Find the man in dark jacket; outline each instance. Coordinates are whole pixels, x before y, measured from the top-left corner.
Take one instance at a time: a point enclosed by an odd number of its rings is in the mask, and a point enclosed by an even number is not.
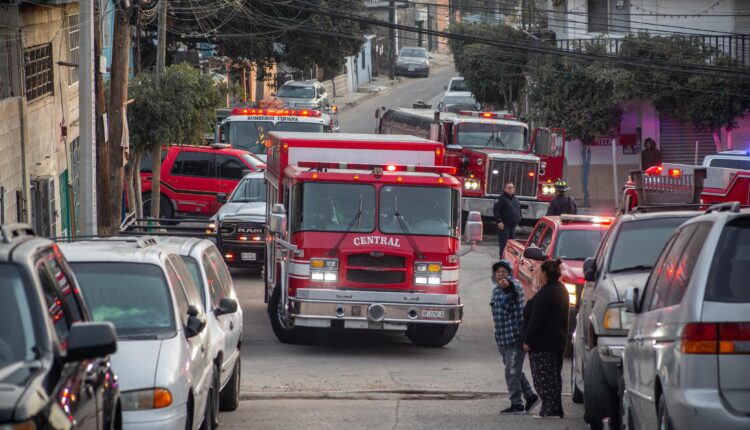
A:
[[[495,219],[497,223],[499,246],[499,258],[502,259],[505,248],[509,239],[514,239],[515,235],[515,230],[521,220],[521,208],[519,200],[514,196],[515,189],[514,184],[509,182],[505,184],[504,191],[496,201],[493,210]]]
[[[570,190],[565,181],[558,179],[555,184],[556,193],[556,197],[551,201],[546,214],[548,216],[558,216],[564,214],[577,214],[577,206],[575,200],[571,197],[566,195],[566,191]]]
[[[644,171],[653,166],[661,165],[661,153],[656,147],[655,141],[651,138],[647,138],[644,143],[644,148],[641,154],[641,169]]]

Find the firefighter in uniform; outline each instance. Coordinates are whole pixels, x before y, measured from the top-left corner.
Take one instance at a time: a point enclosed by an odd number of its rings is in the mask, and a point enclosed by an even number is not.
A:
[[[558,179],[554,184],[556,191],[556,197],[551,201],[546,214],[548,216],[558,216],[562,214],[577,214],[577,208],[575,200],[571,197],[566,195],[566,191],[570,190],[565,180]]]

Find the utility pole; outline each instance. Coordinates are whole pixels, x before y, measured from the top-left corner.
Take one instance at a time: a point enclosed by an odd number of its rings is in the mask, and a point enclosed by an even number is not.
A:
[[[389,21],[389,48],[388,52],[389,68],[389,79],[394,81],[395,77],[395,61],[396,57],[395,52],[395,11],[396,13],[395,4],[395,0],[389,0],[389,9],[388,13]]]
[[[127,126],[126,104],[128,95],[128,81],[130,46],[131,42],[130,8],[125,0],[119,0],[116,4],[113,35],[112,58],[109,107],[108,106],[109,154],[109,178],[111,193],[107,203],[111,209],[111,213],[107,227],[109,234],[114,234],[119,228],[122,211],[123,189],[123,169],[124,145],[128,145]]]
[[[81,153],[80,202],[80,230],[83,235],[93,235],[97,234],[96,185],[96,158],[95,137],[94,78],[94,15],[93,0],[80,0],[80,46],[79,69],[79,113]]]
[[[161,81],[166,68],[166,49],[167,5],[167,0],[159,0],[158,32],[157,37],[156,81],[157,87],[161,87]],[[153,161],[152,166],[152,183],[160,185],[151,188],[151,216],[155,219],[160,219],[160,203],[161,199],[160,190],[161,179],[160,175],[161,157],[161,145],[156,145],[152,152]]]
[[[95,92],[96,103],[95,108],[96,146],[97,158],[96,162],[98,187],[97,188],[97,201],[101,203],[97,207],[98,230],[100,234],[108,234],[107,228],[112,217],[112,209],[109,204],[111,191],[109,183],[109,148],[105,140],[104,123],[104,115],[106,111],[103,77],[101,71],[101,59],[102,49],[101,26],[99,1],[94,1],[94,36]]]

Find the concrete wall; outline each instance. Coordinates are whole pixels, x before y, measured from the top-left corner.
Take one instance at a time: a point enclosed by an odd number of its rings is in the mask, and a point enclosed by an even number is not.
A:
[[[26,221],[22,216],[19,220],[16,198],[16,191],[26,192],[26,185],[23,180],[25,162],[23,150],[23,143],[24,135],[22,118],[23,118],[23,103],[21,97],[10,97],[0,101],[0,186],[3,187],[2,204],[3,219],[6,223]]]

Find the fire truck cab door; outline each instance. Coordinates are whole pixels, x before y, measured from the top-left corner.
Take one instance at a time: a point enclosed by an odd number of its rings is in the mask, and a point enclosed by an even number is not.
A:
[[[559,178],[564,178],[564,161],[565,133],[564,129],[558,128],[535,128],[531,142],[531,152],[540,158],[539,184],[547,181],[554,182]]]

